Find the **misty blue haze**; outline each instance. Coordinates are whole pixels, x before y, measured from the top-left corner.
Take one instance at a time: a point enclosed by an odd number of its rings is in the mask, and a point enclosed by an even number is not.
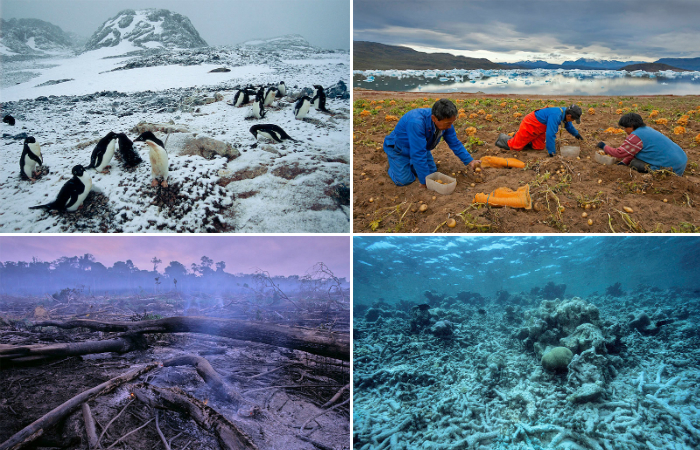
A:
[[[354,237],[353,243],[354,304],[372,304],[380,297],[390,304],[403,300],[419,303],[426,302],[423,291],[432,290],[450,295],[463,291],[477,292],[484,296],[491,296],[500,290],[506,290],[513,294],[530,291],[534,287],[541,287],[550,281],[556,284],[566,284],[565,297],[604,294],[608,286],[620,281],[623,292],[644,285],[663,289],[682,288],[700,289],[700,239],[693,237],[560,237],[542,236],[492,237]]]

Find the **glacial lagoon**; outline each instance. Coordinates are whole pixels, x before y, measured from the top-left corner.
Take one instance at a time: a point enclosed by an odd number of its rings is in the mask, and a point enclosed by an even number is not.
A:
[[[415,92],[462,92],[492,94],[627,96],[648,95],[700,95],[700,72],[674,72],[670,71],[650,72],[639,71],[587,70],[540,69],[528,70],[515,70],[375,70],[353,71],[353,87],[373,90]]]

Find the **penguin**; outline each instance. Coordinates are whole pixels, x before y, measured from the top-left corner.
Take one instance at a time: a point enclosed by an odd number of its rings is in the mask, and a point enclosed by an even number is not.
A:
[[[254,101],[252,107],[252,114],[254,118],[260,119],[265,116],[264,103],[264,88],[260,87],[257,93]]]
[[[14,126],[16,122],[15,119],[15,118],[8,114],[9,115],[4,116],[3,121],[5,123],[6,123],[11,126]]]
[[[314,85],[315,90],[313,95],[312,102],[315,108],[316,109],[324,112],[328,112],[325,105],[326,101],[326,96],[322,86],[320,85]]]
[[[114,154],[116,143],[118,139],[117,134],[112,131],[110,131],[106,136],[100,139],[93,150],[90,163],[86,169],[94,169],[99,172],[104,172],[108,166]]]
[[[35,171],[37,164],[42,166],[43,162],[40,145],[36,143],[35,137],[30,136],[25,139],[23,149],[20,160],[20,175],[21,179],[35,181]]]
[[[249,94],[247,90],[248,89],[240,89],[242,90],[238,90],[234,96],[233,103],[234,106],[239,107],[249,103]]]
[[[266,107],[271,106],[276,97],[277,92],[277,88],[273,87],[269,87],[266,92],[265,94],[264,101],[264,106]]]
[[[296,119],[300,120],[304,118],[307,114],[311,106],[311,98],[307,96],[301,96],[297,101],[294,108],[294,114]]]
[[[272,124],[258,124],[251,127],[250,131],[256,139],[261,136],[266,138],[280,143],[284,140],[288,139],[296,142],[296,140],[292,138],[280,127],[276,125]]]
[[[92,186],[92,181],[82,165],[75,165],[72,170],[73,177],[63,185],[58,195],[54,201],[47,204],[30,207],[29,209],[35,209],[56,210],[73,212],[80,208],[91,190]]]
[[[286,95],[286,86],[284,82],[285,81],[280,81],[277,87],[277,97],[282,97]]]
[[[158,178],[162,178],[161,187],[168,187],[167,179],[168,177],[168,156],[163,144],[151,131],[145,131],[138,137],[133,142],[145,142],[149,147],[149,158],[151,163],[152,173],[152,186],[158,186]]]
[[[119,152],[121,156],[125,167],[133,167],[138,165],[143,161],[139,154],[134,150],[133,146],[133,142],[129,139],[125,133],[117,133],[118,142],[118,146]]]

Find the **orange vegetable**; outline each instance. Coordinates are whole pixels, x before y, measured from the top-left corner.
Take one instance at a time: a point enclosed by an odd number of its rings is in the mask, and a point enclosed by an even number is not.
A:
[[[687,133],[685,127],[679,126],[678,126],[674,128],[674,134],[679,135]]]
[[[360,116],[369,116],[371,114],[370,111],[366,110],[363,110],[360,114]]]
[[[469,127],[466,129],[466,133],[468,136],[472,136],[476,134],[477,130],[475,127]]]
[[[385,121],[389,122],[393,121],[397,121],[400,119],[396,116],[390,115],[386,115],[385,117]]]
[[[590,115],[595,115],[595,109],[593,108],[589,108],[588,113]]]

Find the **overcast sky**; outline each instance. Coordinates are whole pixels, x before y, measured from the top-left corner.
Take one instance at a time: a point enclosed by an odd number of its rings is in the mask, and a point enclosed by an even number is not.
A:
[[[63,256],[82,256],[86,253],[93,254],[98,262],[110,268],[116,261],[131,260],[141,270],[152,270],[151,259],[156,256],[163,261],[159,269],[160,273],[173,260],[179,261],[189,268],[191,263],[199,263],[202,256],[207,256],[217,262],[226,261],[226,273],[253,273],[257,268],[268,271],[272,275],[303,275],[318,262],[324,262],[336,276],[349,279],[350,255],[350,237],[299,236],[269,237],[233,236],[178,236],[4,236],[0,237],[0,261],[32,261],[32,256],[49,263]]]
[[[234,45],[248,40],[269,38],[287,34],[301,34],[311,45],[332,49],[350,49],[350,0],[131,0],[0,0],[0,14],[3,19],[20,18],[35,18],[50,22],[66,31],[89,37],[107,20],[125,9],[163,8],[187,16],[204,40],[210,45]]]
[[[487,58],[495,62],[507,62],[541,59],[556,63],[582,58],[654,61],[663,57],[700,57],[700,1],[694,0],[466,0],[457,1],[401,0],[354,0],[353,13],[354,26],[353,39],[393,45],[405,45],[420,51],[435,52],[439,51],[473,57]]]

